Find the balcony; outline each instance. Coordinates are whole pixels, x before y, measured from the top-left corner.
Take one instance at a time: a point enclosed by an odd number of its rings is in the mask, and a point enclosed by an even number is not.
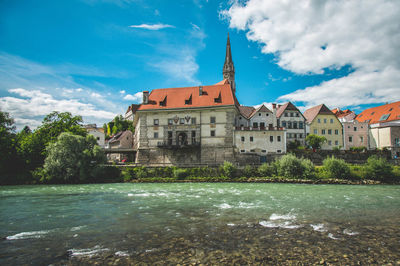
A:
[[[251,127],[237,126],[236,125],[235,130],[246,131],[281,131],[286,130],[282,127]]]
[[[161,141],[157,143],[157,147],[159,148],[170,149],[186,149],[199,148],[200,146],[200,142],[186,143],[188,142],[186,142],[182,144],[174,144],[171,142],[167,142]]]

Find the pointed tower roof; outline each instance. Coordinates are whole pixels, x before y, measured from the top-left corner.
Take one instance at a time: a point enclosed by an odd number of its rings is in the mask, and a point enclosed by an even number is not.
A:
[[[225,60],[223,68],[223,78],[228,80],[231,85],[233,91],[235,94],[236,89],[235,82],[235,71],[234,64],[232,58],[231,48],[230,41],[229,32],[228,34],[226,48],[226,53]]]
[[[224,69],[227,64],[232,64],[233,66],[233,63],[231,51],[231,47],[230,42],[229,33],[228,33],[226,49],[226,54],[224,67]]]

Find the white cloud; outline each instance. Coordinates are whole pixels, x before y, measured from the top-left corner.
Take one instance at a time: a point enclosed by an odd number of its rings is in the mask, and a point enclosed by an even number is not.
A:
[[[297,74],[323,74],[327,68],[336,69],[349,65],[353,68],[354,72],[344,77],[338,78],[301,90],[280,97],[281,100],[304,102],[308,105],[325,103],[331,106],[337,106],[341,107],[358,104],[400,100],[400,24],[400,2],[395,0],[389,1],[361,0],[313,1],[249,0],[243,4],[236,0],[229,9],[220,12],[229,22],[231,28],[247,31],[247,38],[262,45],[262,53],[271,53],[275,55],[279,66]]]
[[[54,111],[66,112],[70,112],[74,115],[80,115],[85,119],[100,121],[106,121],[112,119],[116,114],[114,113],[98,109],[93,105],[89,103],[83,103],[74,99],[56,99],[51,95],[38,90],[28,90],[21,88],[17,88],[13,89],[10,89],[9,92],[17,95],[19,97],[0,97],[0,104],[2,111],[9,112],[16,122],[16,123],[19,128],[27,124],[32,128],[37,127],[40,123],[42,117]]]
[[[172,25],[164,24],[159,23],[161,24],[148,24],[132,25],[128,26],[132,28],[137,28],[151,30],[158,30],[166,28],[176,28]]]
[[[143,93],[142,92],[138,92],[133,95],[129,94],[125,95],[124,100],[128,100],[133,101],[138,103],[142,102]]]
[[[119,91],[120,94],[125,94],[127,92],[124,90]]]

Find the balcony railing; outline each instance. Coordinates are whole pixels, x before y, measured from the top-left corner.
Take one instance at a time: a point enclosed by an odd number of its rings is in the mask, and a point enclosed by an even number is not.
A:
[[[170,149],[179,149],[192,148],[196,148],[200,147],[200,142],[187,143],[181,144],[171,144],[173,143],[166,141],[168,142],[161,141],[157,143],[157,147],[161,148]]]
[[[281,131],[285,129],[282,127],[247,127],[241,126],[237,126],[236,125],[235,130],[252,131]]]

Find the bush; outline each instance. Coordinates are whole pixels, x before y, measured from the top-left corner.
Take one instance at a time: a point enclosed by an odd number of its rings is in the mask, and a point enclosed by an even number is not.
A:
[[[135,176],[140,179],[145,178],[149,177],[148,176],[147,169],[146,167],[137,167],[136,169],[135,167],[134,173],[135,171]]]
[[[236,168],[231,162],[225,161],[224,160],[224,164],[221,167],[221,171],[223,176],[228,177],[234,177],[235,171],[236,173]]]
[[[326,175],[326,177],[331,178],[345,179],[349,179],[351,177],[350,174],[350,169],[349,167],[344,160],[335,158],[333,155],[331,158],[326,158],[323,162],[323,169]]]
[[[363,179],[365,175],[365,167],[360,165],[349,165],[350,171],[350,175],[352,178],[353,179]]]
[[[275,167],[272,164],[264,163],[258,168],[258,175],[261,177],[271,177],[275,175],[276,175]]]
[[[311,178],[314,172],[314,166],[311,161],[304,159],[300,159],[295,156],[296,155],[290,154],[289,154],[282,156],[279,161],[278,159],[275,163],[277,170],[278,175],[281,176],[288,178]]]
[[[257,169],[249,165],[247,165],[243,168],[242,173],[243,174],[239,176],[249,177],[253,177],[257,175]]]
[[[174,178],[178,179],[179,180],[184,180],[188,175],[187,171],[184,169],[180,169],[178,168],[173,170],[173,174]]]
[[[369,157],[365,166],[366,174],[367,179],[382,180],[387,179],[393,177],[393,169],[392,165],[385,159],[374,155],[370,157]]]
[[[359,146],[361,147],[350,147],[350,151],[361,152],[365,151],[368,149],[364,146]]]

